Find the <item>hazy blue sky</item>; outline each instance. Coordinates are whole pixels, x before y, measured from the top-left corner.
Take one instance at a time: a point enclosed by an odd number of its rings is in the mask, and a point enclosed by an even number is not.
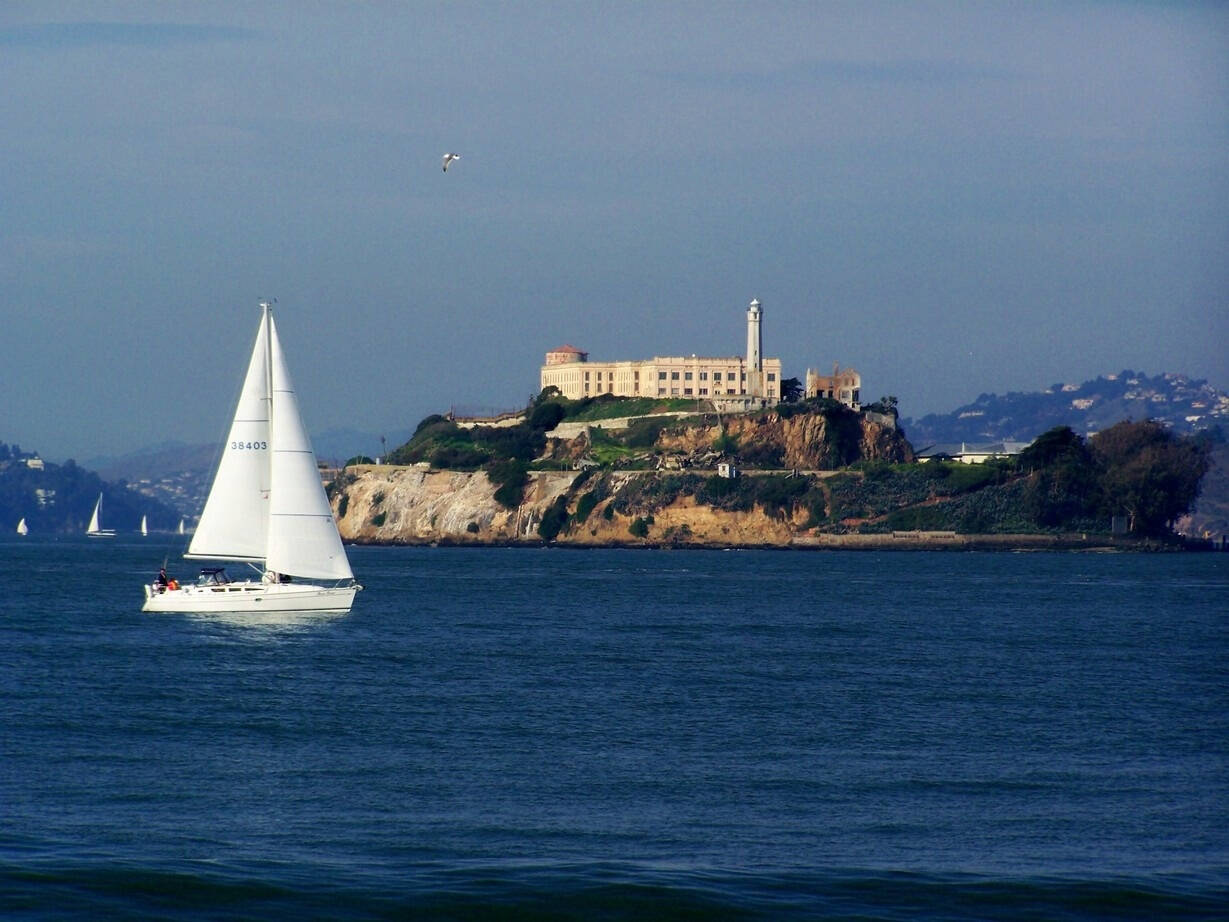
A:
[[[223,438],[258,318],[257,299],[272,295],[309,428],[393,429],[450,406],[513,407],[535,392],[544,350],[569,341],[600,359],[743,352],[747,301],[764,302],[764,347],[793,376],[840,361],[862,371],[867,397],[897,394],[905,416],[951,409],[985,391],[1030,390],[1119,370],[1180,371],[1229,387],[1229,4],[1140,3],[858,3],[8,3],[0,6],[0,351],[4,399],[0,438],[57,457],[116,453],[172,438],[196,443]],[[439,161],[445,150],[463,154],[445,175]]]

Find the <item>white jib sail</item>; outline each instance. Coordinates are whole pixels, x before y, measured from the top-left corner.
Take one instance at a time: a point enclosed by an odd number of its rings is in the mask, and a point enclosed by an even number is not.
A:
[[[271,442],[273,491],[270,502],[266,567],[273,572],[319,579],[352,579],[353,574],[342,546],[330,505],[325,494],[310,441],[303,426],[293,385],[273,320],[269,317],[269,334],[271,342],[273,401]]]
[[[268,349],[266,322],[263,315],[235,414],[212,487],[186,556],[201,558],[260,561],[265,558],[268,528],[270,452]]]

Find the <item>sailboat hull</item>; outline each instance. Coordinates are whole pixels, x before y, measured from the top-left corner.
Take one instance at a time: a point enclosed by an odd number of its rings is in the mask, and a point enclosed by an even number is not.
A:
[[[267,583],[255,581],[246,581],[214,585],[192,585],[160,592],[152,585],[145,585],[146,600],[142,610],[148,612],[182,613],[205,612],[231,613],[244,612],[304,612],[345,613],[350,611],[359,586],[328,587],[303,583]]]

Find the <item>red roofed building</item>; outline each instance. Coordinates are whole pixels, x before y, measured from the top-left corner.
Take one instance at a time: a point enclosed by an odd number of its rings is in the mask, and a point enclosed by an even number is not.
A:
[[[589,354],[569,344],[565,344],[546,353],[545,360],[545,365],[555,365],[587,361]]]

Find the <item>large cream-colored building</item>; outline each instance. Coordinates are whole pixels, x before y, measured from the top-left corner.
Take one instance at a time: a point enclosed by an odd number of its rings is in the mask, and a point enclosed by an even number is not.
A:
[[[748,329],[747,357],[656,356],[647,360],[590,362],[587,353],[568,344],[546,353],[540,376],[541,388],[556,387],[565,398],[576,399],[604,394],[625,397],[682,397],[758,400],[771,404],[778,402],[781,394],[781,362],[779,358],[762,358],[761,307],[758,300],[753,300],[747,313]]]

